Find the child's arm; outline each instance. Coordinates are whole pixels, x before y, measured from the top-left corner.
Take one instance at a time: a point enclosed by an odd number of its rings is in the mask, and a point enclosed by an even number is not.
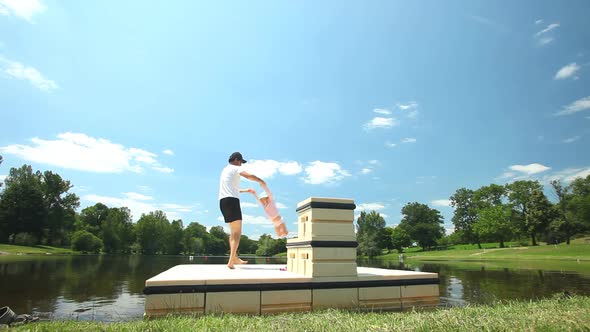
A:
[[[267,183],[261,183],[261,186],[268,195],[270,199],[273,199],[273,196],[270,190],[266,184]]]
[[[258,201],[258,197],[255,190],[251,188],[247,188],[249,189],[240,189],[239,191],[240,193],[247,192],[252,193]]]

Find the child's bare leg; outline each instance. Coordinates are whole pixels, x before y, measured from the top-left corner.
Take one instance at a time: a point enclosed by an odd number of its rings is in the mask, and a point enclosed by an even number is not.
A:
[[[281,216],[277,216],[272,220],[275,227],[275,230],[278,237],[282,237],[287,235],[288,234],[285,223],[284,222]]]

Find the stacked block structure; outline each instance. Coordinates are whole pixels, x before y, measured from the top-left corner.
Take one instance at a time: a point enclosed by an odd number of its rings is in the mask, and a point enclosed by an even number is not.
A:
[[[269,314],[283,312],[310,311],[328,308],[341,308],[367,310],[402,310],[437,306],[439,299],[439,282],[437,273],[357,267],[356,260],[357,243],[354,228],[354,200],[348,199],[310,197],[297,205],[298,219],[297,223],[298,237],[287,240],[287,266],[284,272],[284,265],[241,265],[230,271],[225,264],[196,264],[178,265],[146,281],[145,294],[145,315],[152,317],[174,312],[187,312],[200,314],[221,313]]]

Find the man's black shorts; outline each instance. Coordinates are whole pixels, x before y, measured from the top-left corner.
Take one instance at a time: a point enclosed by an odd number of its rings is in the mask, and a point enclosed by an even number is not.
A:
[[[242,220],[242,214],[239,199],[234,197],[225,197],[220,200],[220,209],[224,217],[225,222],[228,223],[238,220]]]

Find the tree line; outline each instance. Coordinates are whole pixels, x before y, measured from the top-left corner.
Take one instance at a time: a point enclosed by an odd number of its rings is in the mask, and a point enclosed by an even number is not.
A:
[[[78,251],[90,253],[126,254],[137,253],[141,254],[198,255],[223,255],[229,252],[228,235],[221,226],[214,226],[209,229],[197,222],[192,222],[185,226],[182,220],[169,220],[163,211],[154,211],[141,215],[137,222],[133,222],[131,211],[126,207],[108,207],[100,202],[76,212],[80,205],[79,198],[76,194],[69,192],[73,187],[70,181],[63,179],[58,173],[34,171],[30,165],[24,165],[19,168],[12,168],[4,182],[4,188],[0,193],[0,243],[28,245],[46,245],[68,247]],[[285,251],[286,239],[274,239],[269,235],[263,234],[257,242],[242,234],[240,242],[241,253],[269,256]]]
[[[577,178],[567,185],[558,180],[552,181],[550,191],[553,201],[546,197],[543,185],[537,181],[521,180],[504,185],[492,184],[475,189],[460,188],[449,198],[454,211],[452,219],[455,231],[447,236],[443,227],[444,220],[439,210],[418,202],[407,203],[401,210],[403,220],[395,227],[386,227],[385,219],[376,211],[362,211],[356,221],[358,253],[371,257],[379,255],[386,251],[396,250],[401,253],[405,248],[416,245],[426,250],[457,244],[477,244],[481,249],[481,242],[498,242],[501,248],[510,240],[537,245],[540,241],[550,244],[569,243],[574,236],[590,231],[590,174],[584,178]],[[195,221],[185,226],[182,220],[169,220],[163,211],[154,211],[141,215],[137,222],[133,222],[130,210],[126,207],[108,207],[100,202],[76,212],[80,205],[79,197],[70,191],[74,185],[52,171],[34,171],[29,164],[18,168],[12,168],[5,180],[0,195],[0,243],[31,245],[40,244],[72,248],[82,252],[122,254],[221,255],[228,253],[228,235],[220,225],[208,229]],[[257,241],[241,235],[240,252],[268,257],[286,251],[286,239],[277,240],[264,233]]]
[[[452,234],[446,235],[442,226],[444,221],[439,211],[424,204],[416,202],[406,204],[402,209],[402,219],[398,227],[387,227],[384,218],[377,212],[362,212],[357,220],[358,253],[371,257],[379,255],[385,250],[389,251],[395,249],[401,253],[403,249],[416,244],[424,250],[456,244],[476,244],[480,249],[483,242],[497,242],[501,248],[509,241],[517,241],[524,244],[538,245],[540,241],[550,244],[569,243],[575,235],[590,231],[590,174],[584,178],[577,178],[567,185],[559,180],[550,181],[550,191],[554,198],[553,202],[548,199],[540,182],[531,180],[520,180],[504,185],[492,184],[475,189],[459,188],[450,198],[451,205],[454,209],[452,220],[455,230]]]

